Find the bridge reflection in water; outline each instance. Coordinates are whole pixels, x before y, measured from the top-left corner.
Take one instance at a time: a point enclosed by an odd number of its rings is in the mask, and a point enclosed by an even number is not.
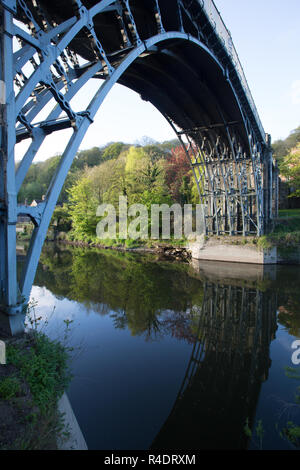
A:
[[[81,363],[89,364],[89,380],[93,380],[94,387],[84,392],[79,382],[72,387],[74,403],[95,448],[129,448],[176,449],[245,449],[250,445],[243,429],[248,418],[250,427],[255,423],[255,415],[262,384],[267,380],[271,364],[270,355],[270,344],[274,340],[278,321],[287,327],[290,334],[297,335],[297,316],[290,314],[299,310],[295,295],[299,281],[293,267],[265,266],[196,261],[191,264],[165,262],[152,256],[141,256],[110,251],[98,252],[92,249],[83,250],[47,245],[44,250],[35,282],[36,286],[46,287],[60,301],[64,299],[77,302],[80,327],[74,329],[75,347],[83,330],[87,346],[90,340],[93,345],[81,359]],[[129,343],[130,358],[123,361],[121,373],[119,358],[113,359],[111,352],[116,349],[126,350]],[[280,305],[291,308],[287,318],[276,315]],[[105,334],[110,336],[103,341],[103,324],[114,324]],[[59,304],[52,323],[57,334]],[[95,344],[101,344],[101,356],[95,355]],[[84,366],[75,370],[75,374],[87,374]],[[101,421],[101,432],[98,425],[94,430],[90,414],[95,422]],[[118,399],[120,416],[114,412]],[[61,315],[65,313],[67,303],[63,302]],[[126,384],[119,380],[120,375],[126,378]],[[103,316],[110,317],[111,321],[103,321]],[[89,338],[91,327],[93,331],[92,342]]]
[[[270,342],[275,338],[277,301],[276,294],[272,295],[264,293],[256,287],[245,286],[245,280],[234,280],[235,268],[238,272],[242,267],[223,265],[225,270],[231,269],[232,281],[217,280],[213,283],[209,279],[213,266],[207,263],[208,272],[205,272],[205,263],[200,263],[199,269],[204,280],[204,298],[201,308],[197,308],[199,319],[197,336],[185,375],[175,403],[169,416],[152,444],[151,449],[240,449],[247,448],[249,443],[244,429],[247,419],[252,425],[262,383],[267,379],[271,361],[269,355]],[[262,268],[258,266],[249,266],[250,277],[258,273]]]

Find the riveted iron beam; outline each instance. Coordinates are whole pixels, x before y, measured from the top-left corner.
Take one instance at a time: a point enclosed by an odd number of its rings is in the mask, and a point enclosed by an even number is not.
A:
[[[191,134],[196,133],[200,131],[208,131],[214,129],[221,128],[229,126],[234,126],[242,123],[239,121],[231,121],[233,122],[223,123],[217,123],[206,126],[203,126],[195,127],[191,129],[187,129],[180,131],[179,130],[179,134]]]

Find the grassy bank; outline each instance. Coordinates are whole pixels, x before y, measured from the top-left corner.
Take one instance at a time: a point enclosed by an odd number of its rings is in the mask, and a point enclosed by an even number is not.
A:
[[[258,245],[262,248],[269,248],[276,247],[283,250],[289,250],[299,248],[300,244],[300,209],[291,209],[289,210],[285,210],[279,211],[279,217],[274,221],[274,225],[273,229],[270,233],[260,237],[258,241]]]
[[[107,249],[122,252],[141,253],[145,254],[150,253],[166,259],[171,259],[179,261],[187,261],[191,256],[188,250],[186,249],[187,241],[182,239],[178,240],[134,240],[130,239],[126,240],[110,240],[112,239],[92,241],[94,240],[85,241],[74,239],[72,240],[64,238],[55,240],[61,243],[77,247],[84,247],[95,248],[100,250]]]
[[[169,245],[175,247],[184,247],[187,243],[187,239],[183,237],[179,239],[170,238],[165,240],[149,239],[118,239],[120,238],[112,239],[100,239],[96,236],[84,236],[80,237],[71,231],[67,232],[61,232],[55,233],[51,225],[47,234],[47,241],[58,241],[71,242],[94,246],[98,246],[102,248],[121,248],[125,249],[138,248],[156,248],[158,245],[163,246]],[[18,224],[17,241],[26,241],[30,240],[32,234],[33,228],[32,224]]]
[[[7,365],[0,365],[0,450],[45,450],[57,448],[57,438],[63,439],[66,435],[62,418],[57,409],[58,401],[63,394],[70,381],[71,377],[68,366],[68,350],[60,342],[51,340],[41,332],[33,331],[20,338],[12,338],[6,342],[7,356]]]
[[[105,248],[120,248],[125,250],[130,249],[138,248],[153,249],[169,246],[176,247],[184,247],[188,242],[186,238],[176,239],[147,239],[100,239],[96,237],[83,237],[85,238],[76,237],[71,233],[62,233],[55,239],[58,241],[63,241],[73,243],[84,244],[96,247]]]

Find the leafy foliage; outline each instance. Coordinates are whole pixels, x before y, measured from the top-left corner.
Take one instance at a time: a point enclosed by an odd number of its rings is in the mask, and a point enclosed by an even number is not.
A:
[[[20,382],[17,377],[7,377],[3,379],[2,379],[0,383],[0,399],[9,400],[14,397],[19,393],[21,388],[20,383]]]
[[[127,145],[121,142],[111,143],[101,149],[96,147],[79,152],[75,158],[58,200],[61,206],[56,208],[52,220],[52,228],[54,232],[54,237],[65,238],[64,233],[69,238],[78,240],[91,241],[96,241],[96,226],[100,219],[96,215],[97,206],[103,203],[112,204],[117,211],[120,195],[127,196],[129,205],[136,203],[145,204],[149,211],[151,204],[198,203],[197,187],[185,152],[178,144],[177,140],[160,144],[144,137],[144,145]],[[19,195],[19,202],[26,201],[29,205],[35,198],[38,202],[46,192],[49,184],[60,162],[61,156],[57,155],[45,161],[32,165],[27,175]]]
[[[295,148],[300,141],[300,126],[290,133],[290,135],[284,140],[279,140],[275,141],[272,145],[273,155],[278,160],[279,164],[288,153],[294,148]]]
[[[166,181],[173,201],[183,204],[190,203],[199,203],[199,198],[196,183],[186,155],[184,150],[181,146],[177,146],[171,150],[171,155],[167,157],[165,166],[166,170]]]
[[[103,148],[94,147],[90,149],[78,152],[74,159],[71,169],[67,177],[63,188],[59,198],[59,202],[66,202],[68,198],[68,190],[80,177],[82,172],[87,168],[91,168],[111,159],[117,158],[123,149],[129,147],[122,143],[115,143],[107,145]],[[26,202],[30,205],[33,200],[41,200],[43,195],[45,195],[51,180],[58,166],[61,159],[61,155],[57,155],[42,162],[38,162],[31,165],[18,195],[18,201],[22,203]]]
[[[16,366],[19,371],[20,376],[25,379],[29,386],[34,401],[42,413],[46,413],[53,405],[62,395],[70,380],[70,376],[67,365],[68,357],[67,350],[58,342],[52,341],[45,334],[39,333],[34,335],[34,341],[26,351],[16,345],[9,345],[7,353],[8,363]]]
[[[280,165],[280,170],[282,175],[286,178],[287,182],[292,189],[292,193],[289,197],[300,197],[300,141],[296,147],[291,150],[288,155],[284,157]]]
[[[98,165],[91,168],[86,167],[77,181],[68,191],[69,197],[68,208],[72,222],[72,237],[81,240],[95,240],[96,226],[99,220],[96,216],[96,209],[99,204],[104,203],[113,204],[117,210],[120,195],[128,196],[128,204],[139,203],[145,204],[149,209],[152,204],[172,203],[172,197],[166,181],[166,173],[165,162],[169,154],[157,145],[133,146],[125,149],[124,144],[111,144],[106,150],[110,152],[116,151],[115,155],[120,151],[118,157],[107,160]]]
[[[280,218],[275,221],[274,227],[272,232],[259,238],[258,241],[258,246],[262,248],[269,249],[275,246],[283,250],[297,249],[299,245],[300,241],[300,219],[299,215],[294,217]]]
[[[74,233],[80,240],[86,237],[95,237],[97,221],[96,215],[97,201],[88,177],[84,175],[77,184],[72,187],[69,192],[69,209]]]

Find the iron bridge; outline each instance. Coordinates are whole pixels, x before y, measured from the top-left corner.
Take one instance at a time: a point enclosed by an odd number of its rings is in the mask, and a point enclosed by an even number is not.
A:
[[[167,120],[177,135],[185,151],[197,183],[199,199],[206,207],[206,234],[261,235],[266,231],[277,210],[277,171],[272,159],[270,136],[265,134],[230,34],[212,0],[60,0],[0,0],[1,35],[0,94],[1,145],[0,162],[0,309],[11,316],[21,311],[24,304],[28,301],[40,255],[54,208],[68,172],[84,136],[106,96],[115,83],[125,85],[153,104]],[[50,134],[69,127],[72,131],[56,172],[50,184],[44,201],[34,208],[18,203],[18,194],[28,170],[45,138]],[[25,263],[18,280],[16,256],[16,223],[19,215],[28,215],[35,225]],[[100,84],[94,96],[84,109],[77,111],[72,107],[72,98],[96,78]],[[28,148],[17,166],[14,151],[15,145],[24,140],[28,140]],[[56,104],[45,118],[45,113],[54,98]]]

